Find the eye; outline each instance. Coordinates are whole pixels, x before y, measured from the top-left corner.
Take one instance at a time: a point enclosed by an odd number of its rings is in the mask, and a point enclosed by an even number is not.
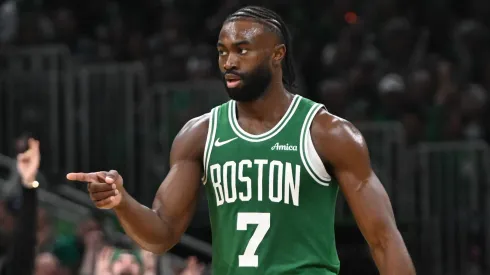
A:
[[[242,56],[243,55],[247,53],[249,51],[246,49],[240,49],[239,52]]]
[[[222,50],[218,50],[218,54],[219,56],[223,56],[226,55],[226,52]]]

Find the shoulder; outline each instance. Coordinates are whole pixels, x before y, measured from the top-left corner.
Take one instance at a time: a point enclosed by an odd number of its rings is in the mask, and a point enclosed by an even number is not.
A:
[[[203,156],[210,120],[210,113],[207,113],[200,116],[191,119],[184,125],[175,138],[172,147],[171,154],[171,158],[176,158],[187,157],[199,159]]]
[[[334,166],[342,164],[346,162],[359,161],[369,161],[368,150],[366,143],[360,131],[350,122],[344,119],[334,115],[321,108],[314,118],[310,128],[313,143],[317,151],[324,162],[329,162]]]
[[[184,136],[194,135],[199,134],[206,134],[208,130],[210,119],[210,113],[207,113],[200,116],[196,117],[193,118],[188,121],[179,132],[177,135],[177,138]]]

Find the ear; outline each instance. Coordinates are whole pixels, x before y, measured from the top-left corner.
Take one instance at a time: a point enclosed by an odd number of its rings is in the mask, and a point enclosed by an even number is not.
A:
[[[273,58],[274,65],[280,65],[286,54],[286,48],[284,44],[280,44],[274,47]]]

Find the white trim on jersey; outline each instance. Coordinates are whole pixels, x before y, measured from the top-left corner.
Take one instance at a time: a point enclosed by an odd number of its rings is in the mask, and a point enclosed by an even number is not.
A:
[[[294,95],[294,97],[284,116],[281,119],[273,128],[264,133],[258,135],[254,135],[247,132],[241,128],[238,122],[236,115],[236,101],[231,101],[228,110],[228,117],[229,123],[234,133],[240,138],[249,142],[261,142],[270,139],[279,133],[287,124],[294,114],[299,105],[301,98],[299,95]]]
[[[218,117],[217,119],[219,106],[217,106],[211,110],[210,115],[208,131],[206,140],[204,153],[203,160],[203,166],[204,171],[202,181],[204,186],[207,182],[207,174],[209,166],[209,162],[212,150],[214,146],[214,141],[216,137],[217,123]]]
[[[321,108],[326,108],[320,104],[314,104],[311,108],[307,115],[302,127],[300,141],[300,155],[304,166],[306,170],[315,181],[321,185],[325,186],[329,186],[331,179],[331,177],[327,171],[319,155],[314,146],[311,136],[311,125],[315,116]]]

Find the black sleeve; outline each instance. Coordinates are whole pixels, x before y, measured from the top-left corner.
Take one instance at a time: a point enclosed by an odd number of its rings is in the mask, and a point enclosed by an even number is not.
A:
[[[22,186],[22,202],[14,233],[12,246],[6,266],[8,275],[29,275],[33,274],[34,270],[35,257],[37,222],[37,209],[38,205],[37,196],[37,189],[28,189]]]

